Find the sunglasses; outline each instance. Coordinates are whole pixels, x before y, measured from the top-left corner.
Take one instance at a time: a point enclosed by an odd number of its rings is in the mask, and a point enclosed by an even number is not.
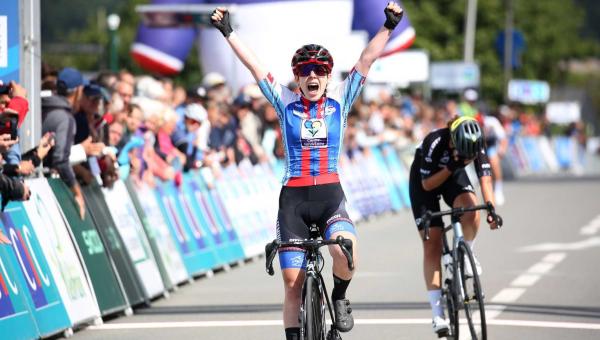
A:
[[[303,77],[307,77],[308,76],[314,71],[315,75],[321,77],[321,76],[325,76],[329,74],[329,71],[327,67],[322,65],[310,64],[306,64],[308,65],[302,65],[298,70],[298,75]]]

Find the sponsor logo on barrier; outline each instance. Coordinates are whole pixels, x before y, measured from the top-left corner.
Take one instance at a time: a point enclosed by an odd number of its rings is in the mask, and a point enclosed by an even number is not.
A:
[[[91,255],[99,254],[105,252],[103,247],[102,242],[95,228],[90,230],[85,230],[81,232],[82,237],[85,244],[87,248],[88,254]]]
[[[10,291],[14,296],[19,294],[18,288],[14,282],[10,278],[7,272],[6,267],[4,263],[0,257],[0,314],[0,318],[12,315],[16,312],[15,311],[10,298]]]
[[[167,217],[171,222],[175,229],[175,233],[177,240],[182,246],[186,244],[187,239],[186,234],[181,227],[181,224],[173,207],[172,208],[172,203],[170,197],[162,196],[163,203],[167,211]]]
[[[196,239],[198,247],[202,249],[206,248],[207,246],[202,234],[202,229],[198,221],[194,215],[189,205],[188,201],[184,195],[180,193],[179,196],[183,206],[184,213],[189,221],[192,222],[190,226],[195,239]]]
[[[209,227],[217,242],[217,243],[221,243],[220,231],[217,227],[212,215],[212,214],[209,213],[207,205],[201,193],[195,185],[194,186],[194,194],[196,198],[196,200],[204,211],[209,220]]]
[[[42,271],[36,254],[31,246],[30,233],[26,225],[23,226],[23,233],[16,229],[12,221],[5,213],[2,218],[7,234],[11,240],[12,246],[29,291],[36,308],[40,308],[46,306],[48,302],[42,287],[42,281],[46,286],[50,286],[50,281],[47,275]]]

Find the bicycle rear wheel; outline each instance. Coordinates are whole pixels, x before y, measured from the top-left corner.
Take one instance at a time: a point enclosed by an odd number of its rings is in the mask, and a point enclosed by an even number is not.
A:
[[[461,241],[458,246],[458,259],[459,263],[458,268],[460,274],[457,283],[459,283],[458,295],[465,317],[467,321],[472,340],[487,340],[487,334],[485,312],[484,299],[479,277],[474,260],[473,255],[467,244]],[[468,272],[466,266],[470,266]]]
[[[320,290],[317,278],[309,275],[306,279],[305,285],[304,306],[303,310],[305,314],[304,321],[304,335],[306,340],[325,340],[325,319],[323,297]]]

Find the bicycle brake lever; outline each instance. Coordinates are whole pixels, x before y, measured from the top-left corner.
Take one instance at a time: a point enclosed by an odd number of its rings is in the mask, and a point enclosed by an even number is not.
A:
[[[350,271],[354,270],[354,267],[352,254],[353,244],[351,239],[346,239],[339,235],[336,239],[337,244],[339,245],[342,251],[347,259],[348,268]]]
[[[269,243],[265,246],[266,260],[266,270],[269,275],[272,276],[274,275],[274,271],[272,263],[274,259],[276,252],[279,247],[279,242],[276,240],[272,241],[274,242]]]

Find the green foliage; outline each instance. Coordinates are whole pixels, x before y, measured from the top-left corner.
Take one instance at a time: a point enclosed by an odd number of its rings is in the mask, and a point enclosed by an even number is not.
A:
[[[585,11],[572,0],[548,0],[540,1],[512,0],[514,11],[514,27],[523,33],[527,49],[521,55],[522,67],[513,71],[513,78],[540,79],[555,84],[567,78],[558,66],[560,61],[589,56],[596,56],[600,54],[600,41],[581,38],[581,32],[585,22]],[[431,61],[462,60],[464,44],[464,24],[467,0],[404,0],[403,4],[417,33],[414,47],[429,51]],[[481,75],[481,90],[485,96],[500,101],[503,93],[503,71],[501,61],[495,48],[496,36],[504,29],[505,19],[505,1],[493,0],[478,0],[475,51],[475,61],[480,65]]]

